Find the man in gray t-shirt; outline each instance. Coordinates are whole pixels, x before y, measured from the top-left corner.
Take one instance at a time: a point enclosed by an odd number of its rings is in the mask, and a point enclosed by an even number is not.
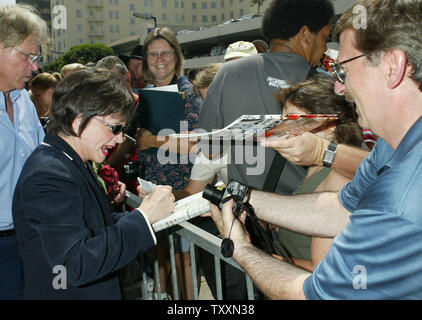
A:
[[[330,34],[331,22],[334,16],[334,10],[330,0],[274,0],[263,17],[262,30],[265,37],[270,40],[270,52],[225,63],[218,71],[209,89],[200,114],[200,127],[208,131],[223,128],[244,114],[281,114],[281,108],[273,98],[273,93],[279,88],[289,86],[289,83],[304,81],[310,73],[311,69],[318,65],[326,48],[326,40]],[[229,152],[230,158],[228,168],[229,180],[234,179],[256,189],[264,189],[284,193],[292,193],[306,174],[306,169],[293,165],[286,161],[280,177],[276,177],[276,187],[271,190],[266,182],[268,176],[275,176],[269,172],[275,157],[279,157],[273,149],[254,146],[233,146]],[[226,264],[222,269],[223,299],[246,299],[245,275]],[[213,256],[200,252],[201,267],[214,296],[216,291]],[[210,233],[215,226],[213,223],[205,227]],[[206,150],[207,144],[200,146],[204,152],[214,150]],[[201,220],[202,228],[206,224]],[[219,230],[214,230],[216,235]]]
[[[200,127],[208,131],[223,128],[242,115],[247,114],[281,114],[281,108],[273,98],[273,93],[279,88],[288,87],[290,83],[305,81],[312,69],[318,65],[326,48],[326,40],[330,33],[331,22],[334,12],[330,1],[321,0],[303,1],[284,0],[282,1],[273,1],[263,17],[262,30],[265,37],[270,40],[270,52],[225,63],[218,71],[209,89],[200,114]],[[228,170],[229,180],[234,179],[257,189],[265,189],[279,193],[292,193],[306,174],[306,169],[286,162],[283,168],[275,189],[269,190],[264,186],[276,153],[273,149],[247,145],[245,146],[233,146],[230,151]],[[315,21],[315,16],[320,17],[319,21]]]

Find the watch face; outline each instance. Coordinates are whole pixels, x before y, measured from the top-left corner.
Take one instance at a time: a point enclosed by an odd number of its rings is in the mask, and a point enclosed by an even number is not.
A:
[[[332,143],[330,143],[324,154],[323,163],[324,166],[326,166],[330,167],[332,164],[336,153],[336,149],[337,145]]]

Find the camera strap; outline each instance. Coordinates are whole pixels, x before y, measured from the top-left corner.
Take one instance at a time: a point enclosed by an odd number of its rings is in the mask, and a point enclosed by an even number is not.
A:
[[[286,248],[281,243],[279,244],[273,240],[267,223],[266,228],[262,227],[255,214],[253,206],[248,202],[244,203],[239,211],[246,211],[247,215],[245,226],[250,236],[252,244],[258,248],[270,254],[276,254],[282,257],[287,263],[292,263],[291,257]],[[228,237],[223,239],[221,246],[221,254],[226,258],[231,258],[234,251],[234,244],[230,237],[236,216],[234,216]],[[235,196],[228,196],[220,202],[224,203],[232,199],[236,200]]]
[[[274,192],[275,190],[282,171],[285,165],[286,159],[281,156],[279,152],[275,152],[275,156],[272,163],[267,175],[262,189],[269,192]]]

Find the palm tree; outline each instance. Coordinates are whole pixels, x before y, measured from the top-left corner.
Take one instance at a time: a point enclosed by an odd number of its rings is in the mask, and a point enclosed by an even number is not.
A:
[[[258,15],[260,12],[260,8],[263,4],[265,0],[250,0],[250,5],[251,7],[255,5],[259,6],[258,7],[258,13],[257,11]]]

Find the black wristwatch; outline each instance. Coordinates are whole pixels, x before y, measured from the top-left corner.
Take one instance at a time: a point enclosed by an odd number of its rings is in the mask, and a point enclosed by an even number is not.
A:
[[[330,143],[325,151],[323,159],[323,163],[324,167],[331,167],[332,164],[334,160],[336,154],[337,144],[333,143]]]

